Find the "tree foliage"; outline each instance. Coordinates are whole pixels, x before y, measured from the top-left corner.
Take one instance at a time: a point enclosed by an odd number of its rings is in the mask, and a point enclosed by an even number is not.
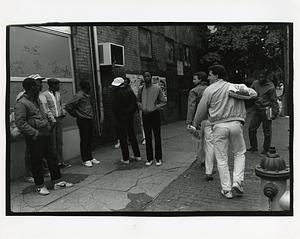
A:
[[[278,69],[283,69],[283,62],[284,42],[286,41],[285,34],[285,26],[282,24],[269,24],[267,25],[215,25],[216,31],[208,32],[207,39],[207,44],[208,52],[202,59],[202,63],[206,65],[212,64],[216,62],[222,63],[228,70],[231,77],[242,77],[246,74],[251,76],[257,69],[266,68],[273,70]]]

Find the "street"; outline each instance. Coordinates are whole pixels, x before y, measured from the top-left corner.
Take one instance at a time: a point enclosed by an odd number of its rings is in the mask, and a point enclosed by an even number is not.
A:
[[[214,180],[210,182],[205,181],[204,169],[196,159],[196,143],[186,130],[184,120],[162,126],[163,154],[163,164],[158,167],[154,165],[149,167],[145,166],[145,146],[140,144],[142,156],[142,161],[138,162],[131,161],[129,165],[123,165],[119,162],[121,158],[121,149],[115,149],[112,145],[99,147],[94,151],[94,155],[101,163],[90,168],[83,167],[79,157],[72,160],[72,167],[62,170],[64,179],[74,183],[74,187],[62,190],[50,191],[50,195],[46,196],[37,195],[34,185],[21,180],[10,182],[11,211],[16,213],[21,212],[33,212],[37,213],[44,212],[94,212],[163,212],[189,211],[193,212],[220,211],[266,211],[268,206],[261,198],[260,180],[254,173],[255,166],[260,162],[262,156],[258,153],[246,153],[245,186],[244,197],[227,200],[220,193],[221,189],[216,164],[214,166]],[[286,163],[289,164],[289,117],[279,117],[273,123],[273,143],[281,157],[285,159]],[[244,134],[247,147],[249,147],[247,129],[249,117],[247,117],[244,129]],[[258,138],[259,146],[264,142],[261,127],[258,132]],[[229,161],[232,168],[232,155],[230,155]],[[46,184],[50,179],[46,177]],[[259,147],[259,152],[263,149]]]

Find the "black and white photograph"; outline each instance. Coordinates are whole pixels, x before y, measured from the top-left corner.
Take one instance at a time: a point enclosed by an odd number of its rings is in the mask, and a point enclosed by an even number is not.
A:
[[[267,215],[292,215],[291,196],[291,173],[292,159],[290,154],[292,134],[292,92],[293,78],[292,49],[293,23],[202,23],[111,24],[55,26],[41,25],[8,26],[8,46],[9,72],[7,112],[9,112],[10,143],[8,165],[9,214],[27,213],[37,215],[41,213],[94,213],[109,212],[109,216],[117,212],[135,212],[141,215],[155,213],[195,213],[202,216],[213,212],[217,215],[236,213]]]
[[[223,234],[210,224],[216,223],[225,233],[246,233],[241,228],[235,229],[238,223],[252,222],[251,230],[261,223],[253,235],[259,235],[260,229],[273,228],[272,235],[284,235],[284,228],[289,228],[287,232],[294,239],[296,234],[292,229],[297,209],[296,159],[297,143],[295,139],[296,79],[296,25],[293,19],[248,18],[231,20],[192,18],[183,21],[175,18],[152,20],[147,16],[133,20],[106,20],[74,18],[37,21],[28,17],[21,21],[5,21],[3,47],[4,53],[3,86],[3,163],[3,191],[1,187],[3,225],[13,225],[10,219],[21,222],[28,219],[41,220],[37,225],[59,226],[58,220],[64,220],[62,227],[76,225],[70,236],[79,232],[78,226],[87,227],[90,219],[92,226],[114,231],[114,223],[125,221],[131,231],[136,233],[140,224],[145,231],[149,225],[171,230],[173,220],[176,226],[190,222],[189,227],[196,226],[185,236],[198,238],[194,229],[206,222],[205,237],[215,230],[213,238]],[[288,220],[293,220],[289,227]],[[16,231],[10,235],[20,234]]]

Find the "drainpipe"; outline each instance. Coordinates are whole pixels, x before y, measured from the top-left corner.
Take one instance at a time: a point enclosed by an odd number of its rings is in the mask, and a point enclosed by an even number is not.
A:
[[[99,90],[99,92],[95,92],[96,97],[98,97],[98,102],[99,102],[98,106],[100,111],[100,124],[102,124],[104,120],[103,98],[102,95],[102,88],[100,72],[99,57],[98,50],[97,31],[97,27],[89,27],[89,32],[91,49],[92,57],[92,64],[93,72],[95,72],[96,74],[96,78],[97,86],[99,87],[95,87],[95,91],[97,91],[98,88]],[[99,129],[99,135],[101,135],[100,127],[98,127]],[[99,112],[98,109],[97,112]]]

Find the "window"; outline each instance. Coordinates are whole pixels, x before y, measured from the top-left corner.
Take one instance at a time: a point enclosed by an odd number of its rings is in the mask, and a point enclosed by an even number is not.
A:
[[[150,31],[143,28],[139,28],[139,32],[140,50],[140,56],[143,57],[148,58],[152,58],[152,50],[151,37],[151,33]]]
[[[174,44],[172,40],[171,39],[167,39],[166,37],[166,42],[165,47],[167,58],[167,63],[174,63]]]

